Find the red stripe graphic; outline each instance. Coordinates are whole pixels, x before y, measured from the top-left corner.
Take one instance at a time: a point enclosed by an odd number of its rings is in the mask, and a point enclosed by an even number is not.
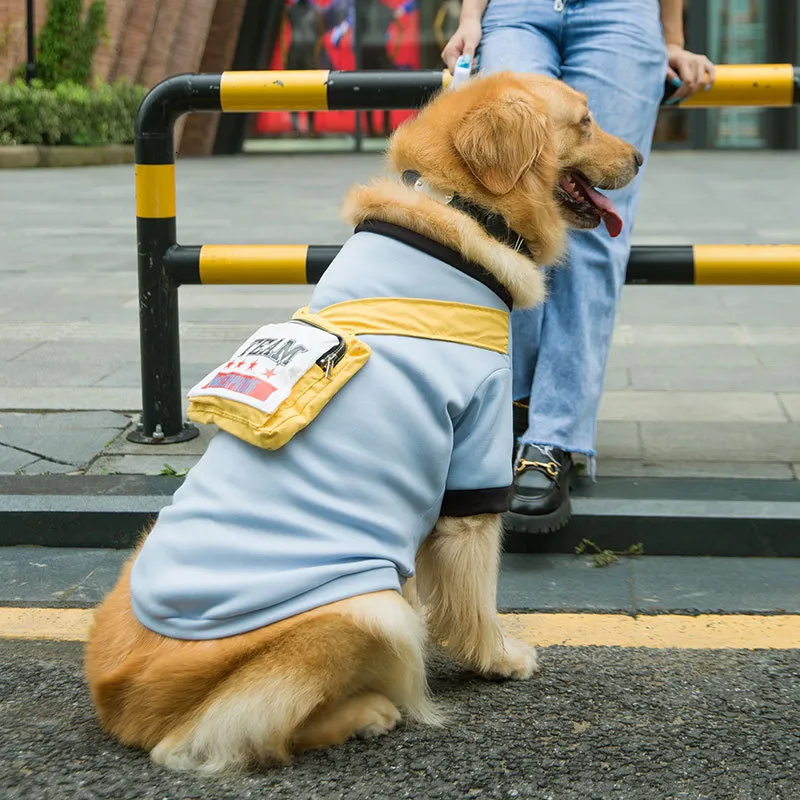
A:
[[[217,373],[203,388],[221,388],[251,397],[260,401],[266,400],[273,392],[277,391],[277,387],[254,376],[243,375],[235,372]]]

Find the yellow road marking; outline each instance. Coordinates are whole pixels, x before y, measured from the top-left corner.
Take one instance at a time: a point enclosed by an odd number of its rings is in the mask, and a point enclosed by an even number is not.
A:
[[[556,645],[575,646],[604,646],[687,649],[800,649],[800,615],[761,616],[757,615],[702,615],[696,616],[666,615],[633,617],[615,614],[555,614],[525,614],[505,615],[502,620],[504,628],[509,634],[543,647]]]
[[[86,641],[93,614],[93,609],[15,608],[0,608],[0,639],[56,640],[61,641]]]
[[[706,615],[692,616],[668,615],[631,617],[619,614],[600,614],[533,613],[501,615],[502,626],[508,634],[541,647],[558,645],[571,646],[631,647],[683,649],[800,649],[800,615]],[[92,609],[0,608],[0,639],[86,641],[93,613]]]

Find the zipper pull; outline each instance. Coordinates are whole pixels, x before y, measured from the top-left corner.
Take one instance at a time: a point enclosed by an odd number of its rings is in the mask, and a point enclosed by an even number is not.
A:
[[[559,13],[564,11],[565,4],[564,0],[554,0],[553,10]]]
[[[326,360],[325,365],[325,378],[330,380],[330,374],[332,369],[333,363],[333,357],[329,356]]]

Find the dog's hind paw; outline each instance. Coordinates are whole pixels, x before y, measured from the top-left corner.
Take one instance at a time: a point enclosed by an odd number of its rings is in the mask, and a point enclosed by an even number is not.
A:
[[[516,639],[504,636],[503,645],[503,652],[491,667],[491,672],[502,677],[514,679],[528,679],[539,670],[536,650],[534,647]]]
[[[355,733],[358,738],[371,738],[383,735],[393,729],[401,719],[401,713],[392,702],[382,695],[371,693],[365,696],[365,702],[359,710],[359,716]]]

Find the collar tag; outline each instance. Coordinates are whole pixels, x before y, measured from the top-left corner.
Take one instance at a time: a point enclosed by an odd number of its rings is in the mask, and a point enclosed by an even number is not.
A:
[[[437,189],[428,183],[420,176],[413,185],[413,189],[426,195],[435,201],[445,205],[451,204],[454,196],[453,193],[446,193]]]
[[[450,204],[454,197],[454,193],[446,193],[437,189],[431,185],[422,177],[420,173],[414,170],[406,170],[402,175],[402,182],[417,192],[421,192],[435,201],[445,205]]]

